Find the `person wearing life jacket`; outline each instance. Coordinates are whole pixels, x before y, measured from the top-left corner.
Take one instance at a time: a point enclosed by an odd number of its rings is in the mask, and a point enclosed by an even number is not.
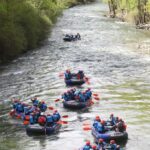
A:
[[[16,100],[13,100],[13,109],[16,110],[17,106],[20,102],[18,99],[14,99]]]
[[[61,117],[58,111],[56,110],[55,110],[52,117],[53,117],[54,122],[58,122],[61,118]]]
[[[120,118],[118,123],[116,125],[116,131],[122,132],[126,131],[126,126],[123,120]]]
[[[85,96],[86,94],[86,98],[87,100],[91,98],[92,94],[91,89],[89,88],[84,92],[86,92]]]
[[[100,120],[102,121],[98,124],[97,129],[97,131],[100,133],[104,133],[106,131],[105,128],[105,121],[104,120]]]
[[[96,145],[93,145],[92,148],[92,150],[99,150]]]
[[[85,147],[84,145],[83,150],[91,150],[92,148],[91,143],[90,145],[90,141],[87,141]]]
[[[113,113],[111,114],[109,119],[110,119],[111,126],[113,126],[117,123],[115,123],[115,118]]]
[[[116,143],[115,140],[111,140],[110,143],[109,147],[110,145],[110,150],[118,150],[119,147],[120,150],[120,148],[119,144],[118,147]]]
[[[32,99],[31,100],[34,106],[38,106],[39,102],[39,100],[37,100],[37,97],[35,97]]]
[[[106,143],[105,143],[103,139],[99,139],[98,144],[98,150],[105,150]]]
[[[96,116],[94,121],[93,126],[96,130],[98,125],[101,121],[101,120],[99,116]]]
[[[70,80],[72,78],[70,70],[66,70],[65,75],[65,80]]]
[[[77,74],[78,78],[79,79],[83,79],[84,77],[84,72],[81,70],[79,70]]]
[[[67,92],[65,92],[62,96],[62,97],[65,101],[69,101],[69,98]]]
[[[54,124],[53,116],[50,114],[49,113],[46,117],[46,125],[49,126],[53,126]]]
[[[46,117],[42,112],[38,119],[38,121],[39,125],[44,126],[46,125]]]
[[[23,113],[24,112],[24,108],[22,104],[22,103],[19,102],[16,107],[16,112],[19,113]]]
[[[83,93],[81,91],[79,94],[79,101],[81,102],[85,102],[85,97]]]
[[[42,101],[39,107],[41,112],[45,112],[47,108],[47,106],[44,101]]]
[[[34,120],[35,122],[34,117],[34,113],[31,113],[29,116],[29,120],[30,124],[35,124],[35,123]]]

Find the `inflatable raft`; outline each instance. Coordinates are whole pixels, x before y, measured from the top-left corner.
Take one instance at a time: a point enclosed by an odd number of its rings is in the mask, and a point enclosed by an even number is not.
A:
[[[117,132],[113,130],[114,131],[107,131],[104,133],[99,133],[94,129],[96,128],[92,128],[92,134],[94,138],[96,143],[97,143],[100,138],[106,140],[104,141],[114,140],[119,141],[123,141],[128,139],[128,135],[126,131],[122,132]]]
[[[85,83],[84,79],[78,79],[72,78],[74,79],[66,80],[65,81],[66,85],[69,86],[79,85],[79,86]]]
[[[91,104],[91,100],[87,100],[86,102],[80,102],[73,100],[69,100],[71,101],[63,101],[63,105],[65,108],[74,109],[82,109],[90,106]]]
[[[26,133],[29,135],[49,135],[57,133],[61,127],[61,124],[56,124],[51,127],[40,126],[39,124],[35,124],[33,125],[28,125],[26,128]]]

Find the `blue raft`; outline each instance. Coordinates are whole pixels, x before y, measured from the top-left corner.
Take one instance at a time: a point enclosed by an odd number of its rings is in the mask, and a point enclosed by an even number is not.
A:
[[[72,78],[74,79],[66,80],[65,81],[65,82],[67,86],[71,86],[78,85],[79,86],[85,83],[84,79],[78,79]]]
[[[49,135],[57,133],[61,127],[61,124],[55,124],[51,127],[45,126],[47,127],[43,126],[40,126],[39,124],[36,124],[32,125],[28,125],[26,128],[26,133],[29,135]]]
[[[91,104],[91,99],[90,99],[85,102],[80,102],[73,100],[67,101],[63,101],[63,105],[65,108],[74,109],[82,109],[90,106]]]
[[[126,141],[128,138],[128,133],[126,131],[122,132],[118,132],[113,130],[111,131],[107,131],[104,133],[98,133],[93,126],[92,130],[92,134],[96,143],[97,143],[99,139],[102,139],[106,141],[114,140],[119,141]]]

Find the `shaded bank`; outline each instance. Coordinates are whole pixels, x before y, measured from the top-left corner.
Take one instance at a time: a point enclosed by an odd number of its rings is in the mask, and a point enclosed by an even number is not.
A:
[[[4,0],[0,1],[0,55],[0,63],[9,61],[10,60],[22,53],[35,48],[46,38],[49,33],[49,31],[52,26],[55,22],[58,15],[61,14],[62,10],[68,7],[71,7],[75,5],[92,1],[93,0],[87,0],[89,1],[83,0],[50,0],[52,1],[46,0],[35,0],[37,1],[31,0]]]

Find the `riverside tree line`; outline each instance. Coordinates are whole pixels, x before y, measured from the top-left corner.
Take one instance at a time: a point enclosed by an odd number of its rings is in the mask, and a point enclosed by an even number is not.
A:
[[[108,0],[109,9],[111,16],[112,17],[116,17],[118,12],[123,14],[126,13],[128,14],[126,15],[132,16],[134,19],[135,24],[138,25],[149,23],[150,19],[150,0]]]
[[[7,61],[15,57],[19,54],[31,49],[35,48],[39,45],[41,41],[45,39],[49,33],[50,28],[56,20],[57,16],[61,13],[64,8],[70,7],[76,5],[80,3],[84,3],[87,1],[93,1],[91,0],[0,0],[0,63],[3,62]]]

